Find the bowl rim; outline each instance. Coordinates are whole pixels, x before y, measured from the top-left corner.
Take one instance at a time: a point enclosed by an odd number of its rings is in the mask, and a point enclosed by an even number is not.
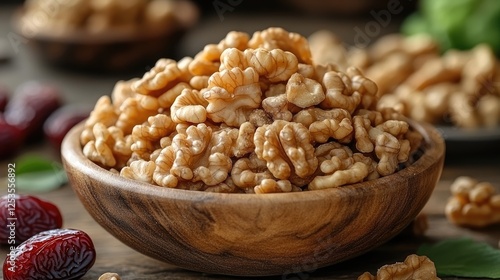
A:
[[[180,189],[163,187],[144,182],[123,177],[104,168],[93,162],[83,155],[83,151],[80,141],[80,134],[83,129],[86,119],[76,125],[66,134],[61,146],[61,155],[65,170],[67,164],[93,180],[103,181],[102,177],[109,176],[107,180],[113,187],[129,193],[134,193],[151,197],[160,197],[164,199],[189,200],[197,198],[235,203],[251,203],[256,200],[261,201],[276,201],[296,203],[298,200],[305,201],[323,199],[331,195],[341,195],[339,191],[353,190],[363,188],[377,180],[377,185],[397,185],[393,183],[415,176],[435,165],[444,162],[445,152],[445,142],[437,129],[430,124],[407,120],[411,126],[424,136],[423,143],[424,147],[423,152],[414,163],[390,175],[371,180],[334,188],[330,188],[318,190],[310,190],[299,192],[258,194],[246,193],[222,193]]]

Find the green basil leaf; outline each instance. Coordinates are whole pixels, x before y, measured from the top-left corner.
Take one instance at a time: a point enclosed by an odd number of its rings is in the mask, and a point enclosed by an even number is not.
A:
[[[53,170],[54,161],[46,159],[40,156],[34,155],[25,155],[20,157],[15,160],[16,166],[16,175],[21,175],[21,174],[37,172],[51,170]]]
[[[37,192],[43,192],[55,189],[67,183],[67,178],[66,173],[61,164],[58,162],[50,160],[37,156],[25,156],[16,160],[16,188],[22,191]]]
[[[447,240],[434,244],[422,244],[417,251],[417,255],[425,255],[434,262],[438,276],[445,276],[485,278],[500,278],[500,250],[493,247],[486,243],[473,240],[469,238],[460,238]]]

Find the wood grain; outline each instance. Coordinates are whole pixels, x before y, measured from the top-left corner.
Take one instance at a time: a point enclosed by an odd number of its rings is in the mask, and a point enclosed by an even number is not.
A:
[[[84,157],[78,139],[82,128],[80,124],[68,134],[63,144],[62,159],[75,192],[91,216],[104,228],[117,238],[132,248],[155,259],[187,269],[207,273],[246,276],[282,275],[328,266],[360,255],[378,246],[392,238],[408,225],[421,210],[429,198],[440,176],[444,160],[444,143],[439,133],[429,126],[420,126],[428,138],[424,154],[412,165],[395,174],[383,178],[346,187],[309,192],[259,195],[209,193],[163,188],[123,178],[99,167]]]

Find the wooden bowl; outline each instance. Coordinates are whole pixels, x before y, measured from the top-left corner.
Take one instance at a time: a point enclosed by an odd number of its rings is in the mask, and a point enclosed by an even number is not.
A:
[[[107,29],[97,33],[92,33],[84,29],[68,30],[60,32],[43,28],[37,28],[36,19],[31,20],[23,20],[24,8],[17,9],[12,18],[12,27],[15,32],[23,37],[38,57],[45,63],[70,70],[113,73],[120,72],[133,72],[138,71],[142,73],[152,67],[159,58],[175,56],[176,47],[183,35],[199,21],[199,8],[189,0],[177,1],[175,20],[171,24],[153,27],[144,25],[133,28],[116,27]]]
[[[444,161],[445,144],[438,131],[429,125],[415,124],[425,137],[423,153],[416,162],[394,174],[375,180],[337,188],[293,193],[259,194],[234,194],[212,193],[166,188],[124,178],[100,167],[83,156],[79,138],[82,128],[81,124],[73,128],[66,136],[62,145],[62,157],[71,185],[84,206],[97,222],[114,236],[130,247],[150,257],[190,270],[208,273],[242,276],[257,276],[284,275],[311,270],[341,262],[362,254],[388,241],[405,228],[424,207],[440,177]]]

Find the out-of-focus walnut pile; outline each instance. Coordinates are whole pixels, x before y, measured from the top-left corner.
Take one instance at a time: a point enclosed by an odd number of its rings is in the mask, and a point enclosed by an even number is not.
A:
[[[463,128],[494,127],[500,125],[500,65],[491,48],[485,45],[478,45],[473,49],[465,51],[450,50],[441,55],[437,42],[425,35],[416,35],[409,37],[399,34],[392,34],[382,37],[366,48],[348,47],[333,34],[327,31],[319,31],[309,37],[314,60],[320,63],[333,62],[339,64],[343,70],[348,66],[354,66],[363,71],[366,77],[374,81],[379,87],[378,95],[379,99],[378,108],[390,107],[413,119],[441,125],[452,125]]]
[[[344,72],[339,72],[334,64],[321,65],[313,62],[308,42],[303,36],[278,28],[270,28],[250,35],[242,32],[231,32],[217,44],[210,44],[193,57],[185,57],[179,61],[160,59],[153,68],[141,78],[118,82],[110,96],[100,97],[85,126],[80,138],[85,156],[105,168],[119,172],[122,176],[165,187],[220,192],[268,193],[323,189],[351,184],[389,175],[411,163],[422,142],[422,136],[411,128],[401,115],[389,109],[375,110],[377,102],[377,85],[355,68],[349,68]]]
[[[25,2],[23,15],[22,19],[24,28],[27,34],[38,32],[49,32],[52,34],[65,34],[74,32],[76,30],[85,30],[92,34],[98,34],[112,29],[115,33],[120,31],[128,32],[136,30],[152,30],[163,29],[166,27],[176,29],[176,26],[181,19],[175,15],[177,2],[173,0],[129,0],[125,1],[119,0],[29,0]]]
[[[437,272],[434,264],[428,257],[411,254],[404,261],[388,265],[385,265],[379,268],[376,275],[373,275],[368,272],[366,272],[358,277],[358,280],[425,280],[437,280],[441,279],[437,277]]]
[[[450,187],[452,196],[447,203],[445,210],[446,216],[450,222],[460,226],[482,228],[494,224],[500,223],[500,194],[496,193],[495,187],[489,182],[481,182],[474,178],[467,176],[462,176],[455,179]]]

